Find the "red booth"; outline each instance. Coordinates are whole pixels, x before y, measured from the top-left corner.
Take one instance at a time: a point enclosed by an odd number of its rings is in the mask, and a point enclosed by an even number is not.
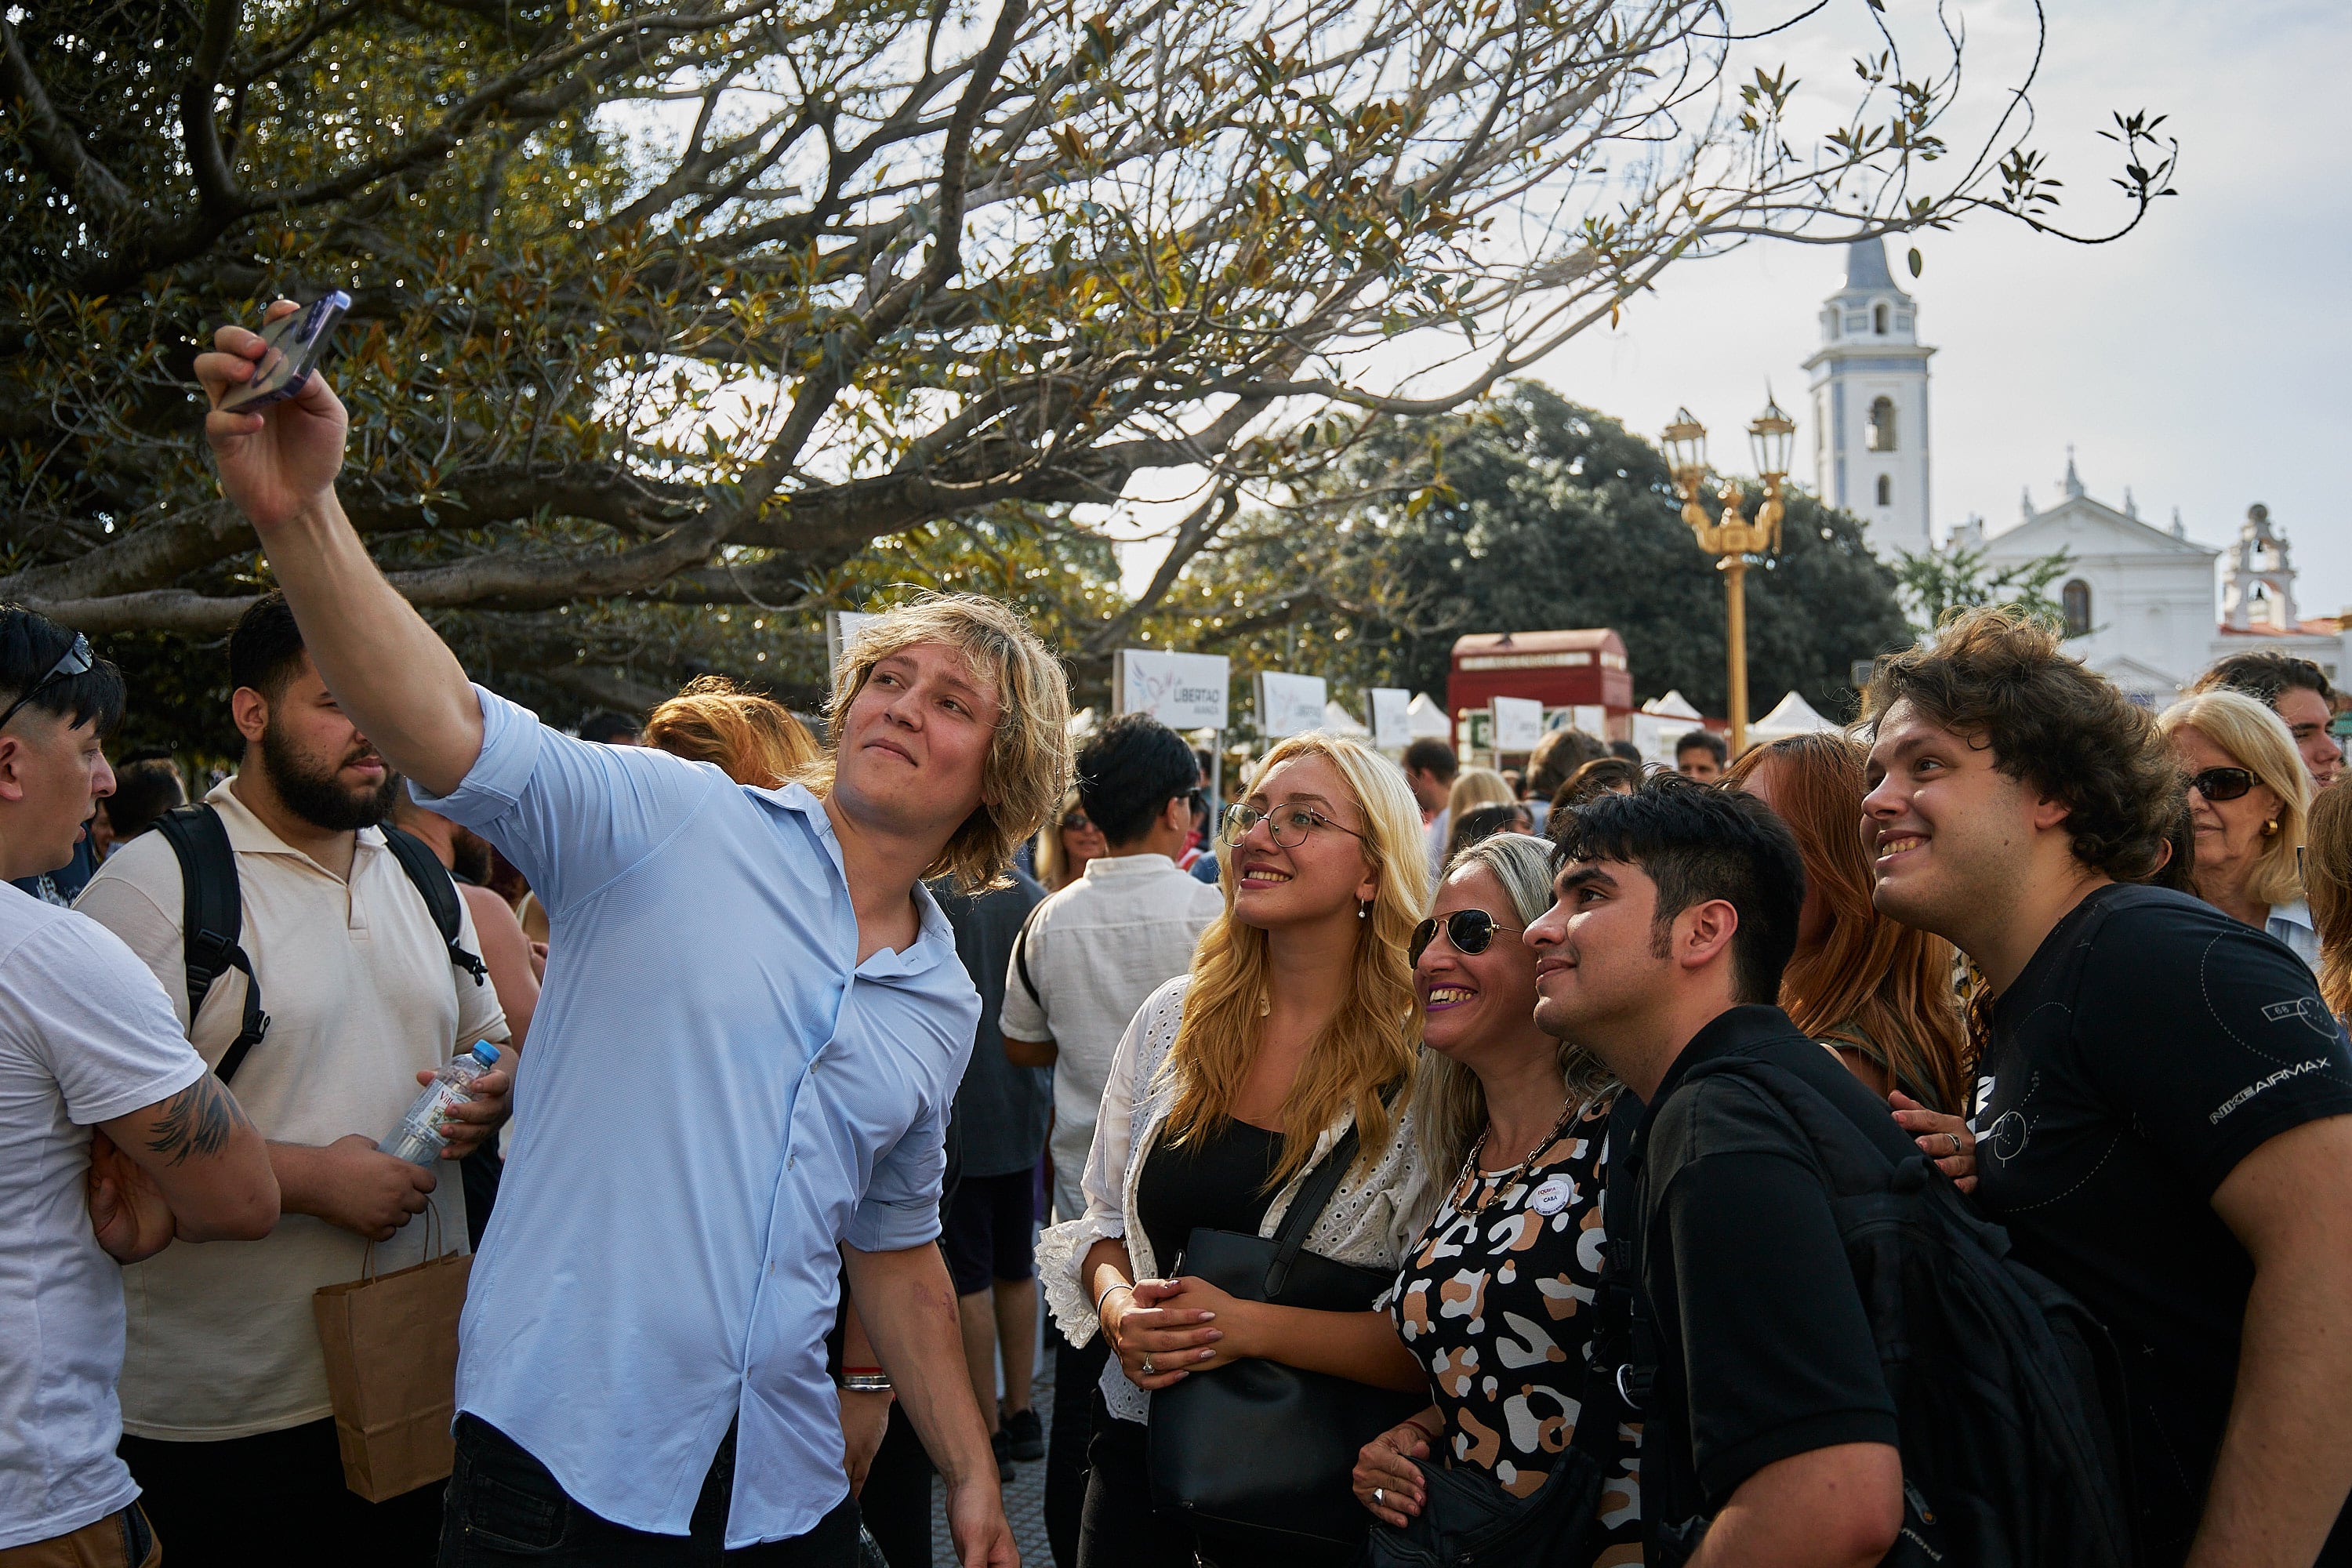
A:
[[[1484,711],[1496,696],[1540,700],[1549,710],[1596,706],[1605,710],[1611,737],[1624,728],[1620,722],[1634,707],[1625,645],[1615,631],[1603,628],[1465,635],[1454,644],[1447,689],[1447,708],[1454,722],[1457,745],[1484,743],[1483,721],[1475,731],[1466,722],[1468,714]]]

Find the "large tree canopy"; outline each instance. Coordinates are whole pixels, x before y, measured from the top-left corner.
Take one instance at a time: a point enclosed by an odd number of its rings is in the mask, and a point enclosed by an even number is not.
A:
[[[1965,145],[1944,139],[1961,93],[1958,46],[1929,19],[1923,59],[1890,32],[1801,131],[1787,72],[1729,80],[1735,30],[1714,0],[1139,0],[1094,15],[1014,0],[21,0],[0,16],[0,436],[8,474],[0,591],[93,632],[217,635],[267,582],[251,531],[218,498],[200,439],[189,362],[217,324],[339,287],[356,300],[331,373],[355,416],[344,503],[394,582],[485,668],[578,686],[632,660],[669,671],[729,642],[740,622],[819,605],[875,544],[967,520],[1112,500],[1143,469],[1201,468],[1209,489],[1156,595],[1234,514],[1236,487],[1297,481],[1391,416],[1456,408],[1632,299],[1671,264],[1767,234],[1829,240],[1947,223],[1984,205],[2046,225],[2056,184],[2023,142],[2022,92]],[[1399,399],[1359,388],[1361,352],[1418,331],[1472,346]],[[2126,228],[2165,184],[2154,124],[2123,121]],[[1095,657],[1134,630],[1150,602],[1102,618],[1075,651]]]
[[[1187,592],[1152,630],[1174,643],[1222,647],[1246,666],[1327,673],[1350,701],[1367,685],[1405,686],[1444,698],[1453,641],[1462,633],[1612,627],[1625,639],[1638,698],[1678,689],[1709,713],[1723,713],[1727,694],[1723,579],[1681,518],[1664,456],[1612,419],[1523,381],[1474,415],[1414,422],[1367,442],[1325,482],[1326,497],[1299,496],[1297,510],[1318,520],[1323,548],[1301,555],[1295,515],[1245,515],[1222,547],[1204,553]],[[1779,553],[1746,579],[1752,692],[1764,707],[1792,688],[1826,715],[1846,717],[1856,708],[1850,665],[1910,641],[1892,571],[1871,555],[1854,518],[1791,491]]]

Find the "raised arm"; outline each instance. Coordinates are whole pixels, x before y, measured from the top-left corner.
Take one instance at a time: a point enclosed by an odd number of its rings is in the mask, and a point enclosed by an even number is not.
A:
[[[213,406],[205,422],[224,492],[253,523],[301,629],[306,648],[340,704],[393,765],[436,794],[448,794],[463,780],[481,749],[482,725],[476,699],[455,656],[374,566],[340,505],[333,485],[341,465],[348,423],[346,412],[321,375],[314,374],[298,395],[253,412],[223,412],[217,405],[227,390],[248,380],[264,349],[257,332],[227,325],[216,331],[215,352],[197,356],[195,372]],[[299,308],[282,300],[270,307],[265,320],[273,321]]]

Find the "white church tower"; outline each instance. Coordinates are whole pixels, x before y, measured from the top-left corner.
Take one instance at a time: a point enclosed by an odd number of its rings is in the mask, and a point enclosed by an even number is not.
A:
[[[1901,550],[1924,554],[1932,545],[1929,506],[1928,359],[1937,351],[1917,342],[1915,302],[1892,279],[1881,238],[1849,245],[1844,286],[1827,299],[1820,315],[1823,345],[1804,363],[1812,378],[1817,492],[1823,500],[1867,521],[1870,546],[1884,559]]]
[[[2290,564],[2287,541],[2272,522],[2267,506],[2258,503],[2250,508],[2224,572],[2222,584],[2222,626],[2227,631],[2294,634],[2301,629],[2294,597],[2295,569]]]

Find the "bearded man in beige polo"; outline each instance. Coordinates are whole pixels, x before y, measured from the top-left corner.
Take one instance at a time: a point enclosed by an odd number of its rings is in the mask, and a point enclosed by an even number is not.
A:
[[[271,595],[247,611],[229,641],[233,716],[247,744],[238,774],[207,795],[235,854],[245,951],[270,1023],[233,1069],[228,1087],[268,1141],[286,1216],[266,1240],[171,1250],[124,1271],[129,1330],[121,1390],[125,1458],[161,1533],[176,1550],[254,1563],[430,1563],[438,1540],[440,1485],[373,1505],[345,1488],[311,1299],[317,1289],[403,1268],[468,1244],[465,1198],[457,1163],[504,1121],[512,1075],[506,1061],[477,1082],[444,1161],[426,1171],[376,1150],[431,1071],[478,1039],[509,1040],[496,989],[457,965],[424,897],[388,847],[381,828],[396,779],[325,689],[283,599]],[[163,982],[199,1055],[216,1070],[241,1027],[247,977],[230,968],[189,1017],[182,866],[160,832],[124,845],[84,893],[79,908],[118,934]],[[475,955],[481,944],[462,903],[457,945]]]

